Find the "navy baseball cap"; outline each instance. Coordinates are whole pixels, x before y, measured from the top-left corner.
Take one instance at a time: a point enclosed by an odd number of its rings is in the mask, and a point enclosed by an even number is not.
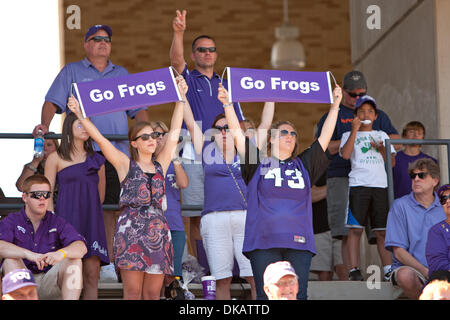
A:
[[[17,269],[10,272],[3,277],[2,284],[2,288],[3,294],[7,294],[26,286],[37,286],[34,280],[33,274],[27,269]]]
[[[86,34],[85,37],[85,43],[89,37],[94,34],[99,30],[103,29],[104,30],[108,33],[109,37],[112,37],[112,30],[109,26],[105,25],[95,25],[91,27],[90,28]]]
[[[355,110],[362,106],[363,104],[368,103],[372,105],[376,110],[377,108],[376,102],[374,98],[368,95],[364,95],[364,96],[359,97],[356,102],[354,107],[355,109]]]

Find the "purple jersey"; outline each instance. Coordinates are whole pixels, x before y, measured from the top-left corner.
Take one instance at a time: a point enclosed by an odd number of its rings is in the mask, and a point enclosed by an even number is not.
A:
[[[181,215],[180,194],[180,190],[176,184],[176,177],[173,163],[171,163],[167,171],[165,179],[166,191],[167,209],[164,214],[169,224],[170,230],[179,231],[184,231],[184,225],[183,220]]]
[[[202,215],[212,212],[219,211],[246,210],[247,207],[244,198],[246,198],[247,188],[242,178],[239,157],[236,155],[232,164],[226,164],[224,160],[221,152],[218,148],[215,142],[205,142],[203,149],[204,188],[204,207]],[[230,169],[233,174],[231,176]]]
[[[35,234],[32,223],[27,216],[25,212],[25,206],[21,211],[9,214],[8,216],[0,221],[0,240],[8,242],[36,253],[43,253],[53,252],[65,247],[76,241],[82,241],[86,243],[84,237],[77,232],[67,221],[49,211],[47,211],[38,228]],[[40,271],[35,263],[24,259],[25,266],[33,273],[39,273],[46,272],[53,266],[49,265]]]
[[[408,173],[408,165],[418,159],[425,158],[429,158],[437,163],[437,160],[430,156],[422,152],[421,152],[416,156],[410,156],[401,151],[396,154],[395,161],[395,165],[393,168],[394,194],[394,200],[408,194],[412,191],[411,183],[412,183],[411,179]]]
[[[435,225],[429,230],[428,234],[428,238],[426,246],[426,259],[428,264],[429,270],[429,277],[436,271],[441,270],[450,270],[450,224],[445,220]]]
[[[327,154],[322,148],[319,142],[315,142],[299,156],[282,161],[272,158],[265,158],[255,165],[249,163],[249,152],[260,152],[256,150],[250,151],[251,144],[247,138],[246,145],[246,160],[243,171],[244,178],[247,184],[248,194],[248,205],[243,252],[249,252],[257,249],[286,248],[311,251],[315,255],[315,248],[312,219],[311,184],[315,184],[322,174],[326,171],[329,161]]]

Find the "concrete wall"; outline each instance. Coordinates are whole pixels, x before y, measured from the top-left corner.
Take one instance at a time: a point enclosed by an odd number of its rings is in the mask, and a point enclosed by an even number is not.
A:
[[[436,53],[434,4],[433,0],[417,1],[410,0],[390,1],[350,0],[352,47],[352,62],[355,68],[361,70],[367,77],[369,92],[377,101],[379,105],[390,117],[393,124],[400,133],[403,127],[407,122],[415,120],[420,121],[425,125],[427,132],[426,138],[440,138],[437,123],[437,111],[438,105],[436,75]],[[379,5],[381,20],[381,30],[368,30],[366,22],[370,15],[366,13],[366,7],[371,4]],[[438,156],[437,147],[424,147],[425,151],[436,157]]]

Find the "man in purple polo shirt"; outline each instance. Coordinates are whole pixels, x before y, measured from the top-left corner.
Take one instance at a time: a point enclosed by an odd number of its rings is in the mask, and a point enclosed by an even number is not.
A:
[[[72,226],[63,219],[46,210],[51,193],[50,183],[44,175],[33,175],[24,181],[22,198],[25,204],[21,211],[10,214],[0,221],[0,256],[3,260],[2,265],[3,274],[7,274],[16,269],[28,269],[33,273],[35,280],[39,287],[38,292],[39,299],[56,299],[61,297],[65,300],[75,300],[79,299],[82,287],[82,263],[81,258],[86,254],[87,250],[84,237],[79,234]]]
[[[124,68],[114,64],[109,60],[112,44],[112,29],[106,25],[93,25],[85,35],[84,49],[86,53],[86,58],[80,61],[67,64],[60,72],[52,84],[46,96],[42,109],[41,124],[35,127],[33,134],[39,129],[46,133],[55,113],[71,112],[66,108],[67,100],[72,93],[72,83],[84,82],[127,75],[128,71]],[[149,121],[146,108],[122,111],[91,117],[90,119],[103,135],[107,134],[128,135],[128,118],[138,121]],[[107,161],[105,162],[106,190],[104,204],[119,204],[120,184],[115,168]],[[104,215],[108,251],[113,253],[113,239],[116,221],[118,217],[117,212],[105,210]],[[114,146],[127,155],[129,154],[129,144],[126,140],[112,141]],[[108,278],[115,278],[114,266],[110,265],[101,269],[103,278],[103,269],[110,268]],[[94,142],[94,150],[100,152],[99,147]],[[112,262],[114,256],[110,255]]]
[[[202,35],[193,40],[192,47],[191,58],[194,63],[195,68],[191,71],[187,68],[187,64],[184,57],[184,48],[183,44],[184,32],[186,28],[186,9],[181,12],[178,9],[172,25],[174,33],[170,53],[171,65],[175,68],[177,72],[183,75],[189,87],[189,90],[186,95],[189,102],[195,119],[204,133],[211,128],[216,116],[224,112],[222,104],[217,98],[219,84],[222,80],[218,74],[214,72],[214,67],[218,56],[214,39],[206,35]],[[192,205],[203,205],[204,201],[204,178],[201,158],[196,158],[192,143],[185,143],[183,150],[182,158],[189,181],[189,186],[182,190],[182,194],[183,204]],[[200,211],[193,211],[183,210],[182,215],[187,217],[191,217],[190,226],[190,240],[194,253],[197,253],[196,242],[201,240],[200,231]],[[234,107],[241,124],[244,119],[239,103],[234,103]],[[227,83],[225,80],[222,84],[226,87]]]

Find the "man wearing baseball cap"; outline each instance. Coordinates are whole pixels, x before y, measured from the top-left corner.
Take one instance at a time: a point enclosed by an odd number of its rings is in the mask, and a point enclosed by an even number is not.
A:
[[[29,270],[25,269],[17,269],[10,272],[3,277],[2,284],[2,300],[38,300],[37,285],[34,280],[33,274]]]
[[[128,71],[123,67],[112,63],[109,59],[112,48],[112,29],[106,24],[96,24],[89,28],[84,37],[84,48],[86,56],[83,60],[67,64],[60,72],[55,79],[46,95],[41,114],[41,123],[34,128],[33,135],[40,129],[46,134],[55,113],[71,112],[66,108],[67,100],[72,94],[72,83],[84,82],[127,75]],[[122,111],[90,117],[90,119],[103,135],[128,135],[128,119],[134,119],[138,122],[143,121],[148,121],[148,117],[146,107],[132,110]],[[116,171],[109,161],[105,161],[106,188],[104,204],[119,204],[120,184]],[[118,212],[105,210],[104,215],[108,251],[113,253],[112,246],[115,227]],[[125,154],[129,155],[129,143],[126,139],[125,140],[111,141],[113,145]],[[108,280],[117,280],[112,263],[111,264],[101,269],[109,269]],[[100,153],[98,145],[94,142],[94,150]],[[110,254],[111,262],[114,257]]]
[[[367,94],[368,86],[364,74],[356,69],[345,74],[343,81],[343,98],[341,103],[335,130],[327,150],[334,156],[327,170],[327,200],[328,220],[331,232],[333,238],[342,240],[342,257],[345,267],[349,273],[350,265],[347,242],[349,232],[345,225],[345,221],[348,205],[349,179],[349,175],[351,168],[350,161],[342,158],[339,154],[339,148],[343,133],[352,130],[352,124],[354,117],[354,110],[357,99]],[[373,130],[384,131],[392,139],[400,139],[398,132],[393,126],[387,114],[377,107],[378,116],[373,125]],[[324,114],[317,125],[316,137],[320,136],[323,124],[328,114]]]
[[[296,300],[299,287],[298,282],[298,278],[292,265],[287,261],[278,261],[267,266],[263,275],[264,281],[264,290],[269,300]]]

